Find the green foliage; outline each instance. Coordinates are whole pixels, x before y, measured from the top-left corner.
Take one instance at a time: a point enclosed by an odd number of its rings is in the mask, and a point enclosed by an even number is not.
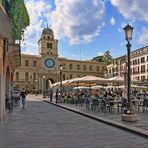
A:
[[[106,51],[103,56],[102,60],[107,64],[110,64],[113,58],[112,57],[110,54],[110,51]]]
[[[103,56],[97,56],[93,58],[92,61],[103,62],[102,58],[103,60]]]
[[[24,0],[13,0],[9,2],[8,0],[4,0],[7,1],[7,4],[8,2],[10,7],[8,11],[7,9],[7,12],[10,18],[12,29],[12,36],[14,40],[20,40],[22,36],[22,34],[25,28],[29,25],[30,21],[28,13],[26,7],[24,3]]]
[[[92,61],[103,62],[107,63],[105,64],[110,64],[113,58],[111,57],[113,56],[111,56],[109,51],[106,51],[102,56],[98,56],[93,58]]]

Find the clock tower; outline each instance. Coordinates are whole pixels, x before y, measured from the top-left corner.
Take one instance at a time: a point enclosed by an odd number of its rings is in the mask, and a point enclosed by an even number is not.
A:
[[[59,68],[58,65],[58,40],[54,39],[54,35],[53,31],[49,28],[48,27],[43,29],[41,37],[38,42],[39,52],[39,53],[41,57],[41,71],[43,72],[39,72],[46,77],[46,81],[51,81],[51,83],[53,83],[57,82]]]

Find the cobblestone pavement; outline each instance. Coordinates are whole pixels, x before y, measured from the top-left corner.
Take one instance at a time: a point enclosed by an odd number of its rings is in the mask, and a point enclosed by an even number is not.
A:
[[[119,129],[93,120],[72,112],[66,110],[50,104],[41,101],[32,97],[33,96],[27,95],[27,104],[26,109],[21,109],[21,107],[15,109],[12,113],[8,113],[6,122],[0,124],[0,148],[102,148],[144,148],[148,148],[148,139],[141,137]]]
[[[136,127],[146,130],[148,133],[148,111],[146,111],[143,113],[142,111],[137,113],[138,114],[138,118],[139,118],[138,122],[126,122],[121,120],[121,113],[117,113],[117,111],[114,111],[111,113],[107,111],[106,113],[102,113],[100,110],[99,112],[97,111],[86,110],[85,106],[77,106],[77,108],[74,104],[64,103],[60,103],[58,104],[63,105],[67,107],[73,108],[80,111],[85,112],[90,114],[95,115],[99,117],[103,117],[104,118],[109,119],[125,124],[135,127]],[[43,100],[42,95],[38,95],[40,96],[34,96],[40,98],[41,100],[42,98]],[[44,100],[50,101],[49,100],[49,98],[44,98]],[[55,102],[54,100],[53,102]]]

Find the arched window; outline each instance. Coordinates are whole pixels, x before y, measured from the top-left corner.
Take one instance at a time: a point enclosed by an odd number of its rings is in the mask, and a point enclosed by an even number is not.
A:
[[[28,67],[29,65],[29,61],[27,59],[25,62],[25,66]]]
[[[16,81],[19,81],[19,72],[16,72]]]
[[[29,79],[29,75],[27,71],[25,74],[25,80],[28,81]]]

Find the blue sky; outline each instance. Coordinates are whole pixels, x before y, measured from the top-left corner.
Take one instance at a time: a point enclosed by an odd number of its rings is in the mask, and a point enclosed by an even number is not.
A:
[[[147,0],[123,0],[125,1],[117,0],[37,0],[24,0],[30,16],[30,26],[26,28],[25,35],[25,39],[22,43],[22,52],[30,54],[38,54],[38,46],[37,42],[41,35],[42,30],[48,25],[54,32],[55,38],[59,40],[58,48],[60,57],[65,57],[71,59],[75,59],[80,60],[88,60],[98,55],[102,55],[106,50],[110,50],[112,57],[117,57],[126,54],[126,49],[123,28],[127,23],[131,24],[134,28],[132,44],[132,50],[134,50],[148,45],[148,5]],[[81,50],[81,56],[79,55]]]

